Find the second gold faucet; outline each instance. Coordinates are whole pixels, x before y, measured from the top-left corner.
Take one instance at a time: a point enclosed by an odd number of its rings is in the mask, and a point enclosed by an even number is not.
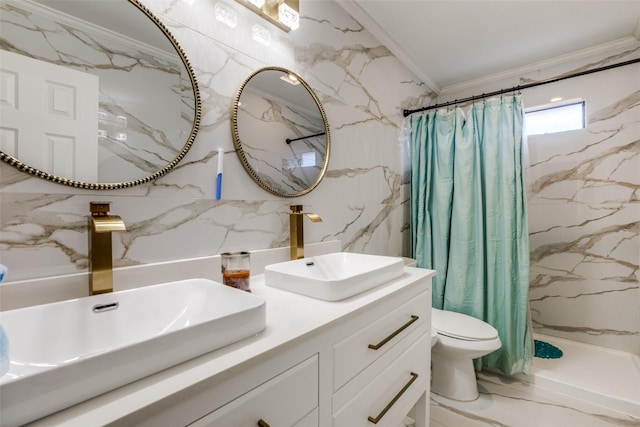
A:
[[[303,221],[303,216],[307,216],[312,222],[321,222],[322,220],[320,216],[314,213],[302,212],[303,206],[301,205],[291,205],[290,208],[291,212],[289,213],[290,219],[290,259],[292,260],[304,258],[304,244]]]
[[[91,295],[110,292],[113,290],[112,253],[112,246],[111,231],[122,231],[127,230],[123,221],[118,215],[108,215],[110,202],[90,202],[91,215],[88,220],[89,248],[89,268],[90,272],[89,285],[89,290]]]

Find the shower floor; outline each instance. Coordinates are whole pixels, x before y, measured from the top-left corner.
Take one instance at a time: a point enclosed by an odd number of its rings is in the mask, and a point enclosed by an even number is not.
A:
[[[563,352],[563,356],[559,359],[547,359],[535,358],[532,367],[532,375],[518,375],[518,379],[548,388],[622,412],[640,418],[640,357],[633,354],[540,334],[534,334],[535,339],[547,342],[560,348]]]

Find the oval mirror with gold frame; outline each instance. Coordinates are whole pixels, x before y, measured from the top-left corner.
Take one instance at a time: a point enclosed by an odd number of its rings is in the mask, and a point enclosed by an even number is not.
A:
[[[68,0],[0,0],[0,51],[3,85],[0,149],[0,159],[22,171],[53,182],[87,189],[108,190],[126,188],[152,181],[166,174],[177,165],[190,149],[198,131],[201,115],[201,103],[194,72],[183,50],[169,31],[151,11],[137,0],[82,1]]]
[[[231,122],[233,138],[237,153],[245,169],[258,185],[265,190],[280,197],[297,197],[308,193],[318,185],[325,175],[328,165],[330,153],[330,139],[328,122],[323,108],[313,89],[297,74],[282,67],[265,67],[254,72],[245,79],[236,93],[231,114]]]

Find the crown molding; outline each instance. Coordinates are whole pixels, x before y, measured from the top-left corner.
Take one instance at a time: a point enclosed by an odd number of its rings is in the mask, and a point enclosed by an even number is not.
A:
[[[357,21],[381,43],[390,50],[393,55],[411,71],[436,94],[440,92],[440,87],[415,64],[403,48],[390,37],[388,33],[381,28],[359,5],[356,0],[341,0],[336,2],[340,6]]]
[[[611,42],[598,45],[553,58],[537,62],[524,66],[511,69],[461,83],[452,85],[442,88],[440,95],[462,91],[479,86],[485,85],[506,79],[515,77],[519,77],[539,70],[561,65],[586,58],[605,54],[626,49],[630,50],[640,48],[640,41],[635,35],[622,38]],[[636,32],[640,34],[640,26]]]
[[[44,3],[37,3],[31,0],[4,0],[9,4],[47,18],[58,23],[63,23],[85,32],[102,37],[112,42],[126,47],[134,51],[142,52],[169,62],[181,64],[182,62],[178,54],[161,49],[112,30],[70,15],[50,7]],[[149,22],[155,26],[157,25],[151,21]],[[158,27],[158,31],[162,33],[161,29]],[[163,33],[161,37],[166,37]]]

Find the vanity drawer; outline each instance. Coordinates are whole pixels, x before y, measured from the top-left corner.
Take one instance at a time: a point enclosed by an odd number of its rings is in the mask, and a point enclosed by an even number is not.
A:
[[[318,427],[318,356],[315,355],[225,405],[190,425],[196,427],[255,427],[259,425],[277,427],[285,426],[308,427]],[[258,424],[260,419],[264,424]]]
[[[430,369],[428,358],[424,356],[430,352],[430,334],[422,334],[422,336],[372,380],[342,406],[336,401],[342,399],[335,394],[333,400],[334,406],[341,406],[339,410],[333,414],[334,422],[333,427],[371,427],[377,423],[372,422],[377,418],[378,425],[387,426],[397,426],[417,400],[427,389],[430,379]]]
[[[352,378],[396,345],[401,342],[404,337],[416,330],[422,330],[418,335],[428,331],[430,324],[428,316],[431,299],[429,292],[424,292],[415,298],[396,308],[391,309],[389,313],[380,318],[372,318],[368,325],[334,345],[333,349],[334,371],[334,391],[338,390]],[[403,343],[407,347],[411,343]]]

